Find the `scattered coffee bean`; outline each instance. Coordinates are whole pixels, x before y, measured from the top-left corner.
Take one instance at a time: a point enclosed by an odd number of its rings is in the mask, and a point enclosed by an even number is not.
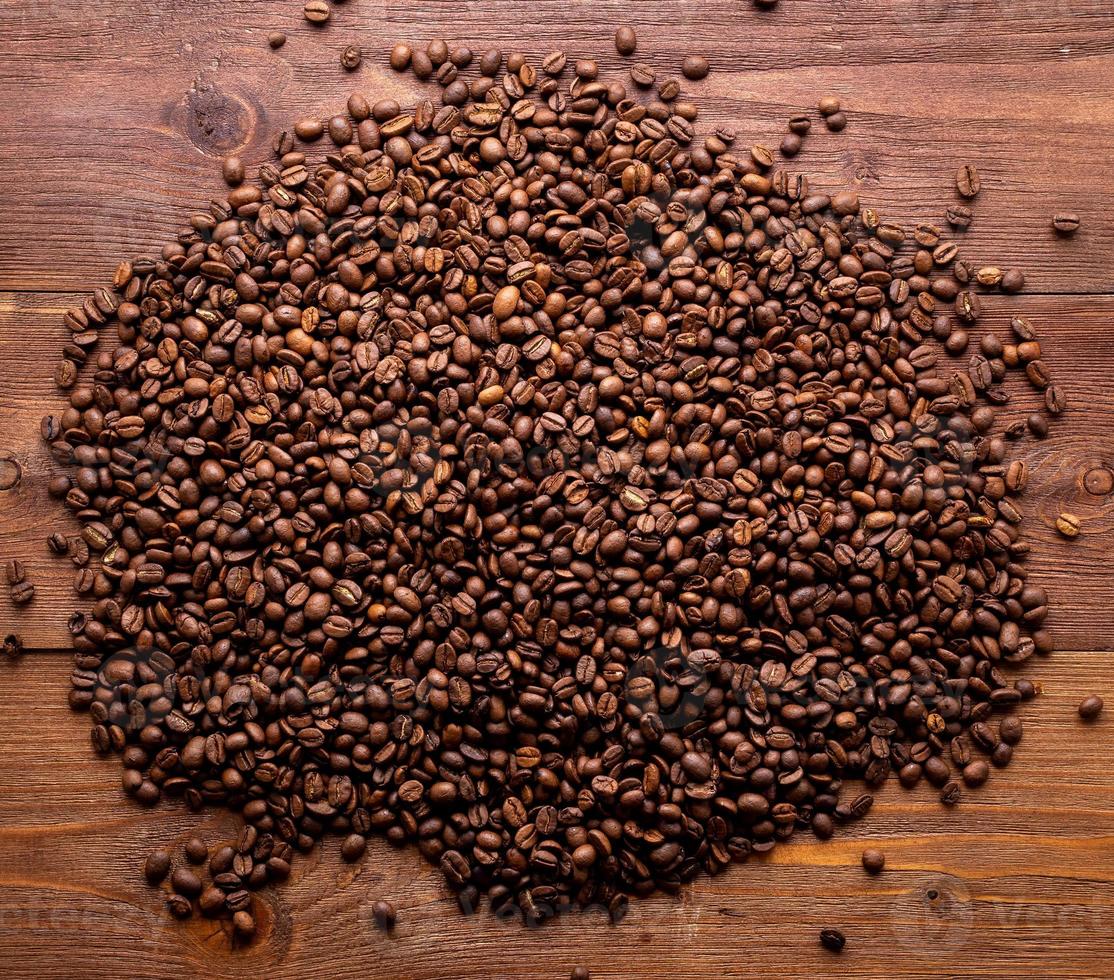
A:
[[[634,84],[641,88],[649,88],[654,85],[656,78],[655,72],[649,66],[642,64],[638,64],[631,67],[629,71],[630,77]]]
[[[268,36],[268,42],[270,47],[276,50],[284,46],[287,40],[286,34],[282,32],[271,32]]]
[[[224,159],[222,165],[222,174],[223,178],[228,185],[234,187],[238,186],[243,183],[245,176],[245,169],[241,159],[236,156],[229,156]]]
[[[9,591],[9,597],[12,603],[18,605],[24,605],[30,603],[34,598],[36,589],[33,583],[23,580],[10,586]]]
[[[946,210],[946,219],[951,226],[955,228],[965,229],[971,225],[973,218],[973,213],[970,207],[962,205],[951,205]]]
[[[701,56],[692,55],[685,58],[682,65],[682,73],[684,77],[690,80],[701,80],[707,77],[710,68],[708,60]]]
[[[394,929],[397,921],[397,915],[394,906],[389,902],[382,900],[378,900],[373,904],[372,911],[374,920],[376,925],[381,931],[388,932]]]
[[[1063,511],[1057,518],[1055,524],[1056,528],[1062,536],[1069,538],[1075,538],[1080,534],[1081,526],[1081,520],[1077,515]]]
[[[251,937],[255,934],[257,926],[254,917],[246,910],[237,910],[232,917],[232,922],[235,932],[242,938],[247,939]]]
[[[825,928],[820,931],[819,936],[821,945],[828,950],[834,953],[841,953],[845,947],[846,943],[846,937],[840,930],[832,928]]]
[[[885,863],[885,857],[882,851],[874,848],[868,848],[863,851],[861,860],[863,868],[870,874],[878,874],[884,869]]]
[[[957,170],[956,181],[956,187],[958,192],[962,197],[970,199],[978,195],[981,187],[980,177],[974,165],[970,164],[964,164]]]
[[[1102,711],[1104,706],[1104,701],[1099,695],[1089,695],[1080,702],[1078,708],[1078,712],[1081,718],[1088,721],[1096,719]]]
[[[615,34],[615,46],[618,53],[624,56],[628,56],[634,53],[637,45],[637,38],[635,30],[628,26],[623,26],[618,29]]]
[[[304,16],[307,21],[316,25],[322,25],[329,20],[331,11],[328,3],[324,0],[306,0],[304,7]]]
[[[197,837],[193,837],[188,840],[184,846],[184,852],[188,861],[193,864],[200,864],[208,860],[209,856],[208,847],[202,839]]]
[[[183,895],[176,893],[169,893],[166,899],[166,905],[171,915],[178,919],[186,919],[191,917],[193,910],[191,902],[189,898]]]
[[[26,571],[24,563],[19,559],[9,559],[5,564],[5,576],[7,584],[12,585],[18,585],[26,580]]]
[[[1072,235],[1079,229],[1081,222],[1078,214],[1070,212],[1058,212],[1053,216],[1051,224],[1053,228],[1058,234],[1065,235]]]
[[[356,833],[348,835],[344,840],[341,846],[341,854],[343,859],[347,862],[354,862],[360,859],[366,851],[367,840],[363,835]]]
[[[24,645],[20,635],[13,633],[8,633],[3,640],[3,653],[6,658],[13,661],[20,658],[24,652]]]
[[[839,132],[846,128],[847,118],[844,112],[838,111],[825,116],[824,121],[828,130],[832,132]]]
[[[340,59],[340,64],[345,70],[352,71],[356,70],[360,66],[362,59],[362,51],[358,45],[353,44],[347,46],[342,52]]]
[[[840,112],[841,108],[840,100],[836,97],[832,96],[825,96],[820,99],[818,103],[818,109],[822,116],[828,117]]]
[[[389,58],[390,67],[396,71],[402,72],[409,68],[412,56],[412,50],[409,45],[402,43],[398,43],[393,46]]]
[[[579,965],[573,969],[570,975],[570,980],[590,980],[590,973],[588,969]]]
[[[143,872],[149,884],[157,884],[164,880],[170,871],[171,863],[171,857],[168,851],[160,848],[152,851],[147,857],[144,864]]]

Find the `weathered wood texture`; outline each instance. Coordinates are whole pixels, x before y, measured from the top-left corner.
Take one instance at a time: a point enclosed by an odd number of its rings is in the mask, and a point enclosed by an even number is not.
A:
[[[0,10],[0,416],[0,468],[13,458],[23,469],[19,488],[0,493],[0,553],[24,558],[40,593],[31,606],[14,610],[0,588],[0,634],[16,628],[35,652],[0,669],[0,977],[379,977],[406,980],[564,977],[577,964],[608,980],[846,975],[868,977],[1108,977],[1114,975],[1114,721],[1081,724],[1073,709],[1085,692],[1114,693],[1114,493],[1114,166],[1114,11],[1107,0],[915,0],[882,5],[862,0],[786,0],[767,14],[740,0],[559,0],[389,3],[355,0],[337,6],[325,31],[304,24],[297,0],[131,0],[5,0]],[[171,922],[137,870],[148,847],[184,840],[199,820],[171,805],[144,812],[118,793],[118,761],[96,759],[88,748],[87,721],[65,708],[71,568],[46,555],[45,534],[74,526],[43,492],[51,464],[38,439],[38,419],[61,403],[50,376],[65,331],[59,315],[84,289],[105,282],[120,257],[156,250],[193,210],[221,192],[216,162],[227,151],[261,163],[275,128],[338,109],[351,89],[410,101],[417,85],[382,66],[389,43],[444,34],[479,50],[495,44],[539,55],[558,46],[621,70],[610,36],[621,22],[639,29],[638,55],[663,74],[677,73],[683,52],[709,51],[714,69],[707,82],[685,86],[704,107],[703,124],[731,124],[743,142],[777,143],[786,118],[834,91],[852,118],[842,135],[816,128],[793,166],[826,188],[851,183],[889,218],[941,220],[958,163],[974,161],[984,176],[975,224],[963,239],[964,257],[1025,270],[1028,294],[989,300],[986,324],[1004,336],[1011,313],[1030,315],[1072,405],[1047,441],[1017,446],[1035,471],[1027,501],[1032,576],[1054,596],[1052,626],[1063,651],[1030,667],[1046,693],[1022,711],[1028,728],[1015,765],[949,812],[928,792],[887,787],[867,821],[823,845],[806,838],[675,897],[636,902],[624,924],[609,929],[592,913],[566,916],[539,931],[456,912],[437,876],[411,851],[393,852],[379,842],[356,868],[341,865],[334,843],[300,865],[289,887],[264,893],[263,936],[235,951],[218,925]],[[369,904],[382,896],[400,907],[398,936],[387,941],[370,926]],[[1077,210],[1085,228],[1068,242],[1047,228],[1053,210]],[[848,932],[849,948],[838,961],[819,948],[815,934],[831,924]],[[1061,509],[1084,517],[1084,536],[1069,545],[1051,527]],[[868,842],[886,850],[887,871],[871,879],[857,865]],[[351,41],[365,46],[365,67],[350,76],[336,62]],[[1007,418],[1023,416],[1035,396],[1017,383]],[[204,816],[203,831],[213,841],[233,828],[226,819]],[[279,28],[291,36],[280,53],[268,50],[265,34]]]
[[[960,162],[975,162],[985,175],[976,227],[981,253],[1003,265],[1024,267],[1034,291],[1089,292],[1114,290],[1114,274],[1108,261],[1114,242],[1107,206],[1114,195],[1114,170],[1110,163],[1114,24],[1108,0],[912,0],[890,4],[795,0],[766,15],[737,0],[631,3],[614,0],[543,0],[529,3],[351,2],[337,7],[326,30],[309,28],[296,2],[135,0],[124,7],[113,0],[57,0],[47,5],[11,0],[0,7],[0,90],[5,93],[6,138],[0,149],[0,193],[6,212],[0,231],[0,288],[75,290],[109,274],[121,254],[156,249],[190,212],[219,190],[214,158],[232,149],[259,163],[267,157],[272,133],[303,115],[334,112],[354,87],[378,97],[412,98],[416,84],[385,67],[385,52],[394,38],[422,41],[440,31],[475,48],[521,46],[536,57],[563,45],[599,59],[604,71],[626,71],[610,42],[616,23],[632,22],[640,31],[637,55],[663,74],[678,73],[683,52],[709,51],[715,68],[706,82],[686,86],[704,105],[708,122],[733,125],[744,142],[779,141],[786,118],[830,92],[841,96],[852,123],[836,136],[818,126],[795,165],[821,182],[855,180],[893,217],[939,218],[954,194],[951,178]],[[1049,215],[1062,207],[1079,211],[1086,227],[1069,251],[1049,230]],[[338,66],[339,50],[356,40],[369,54],[361,71],[350,76]],[[291,41],[276,54],[264,40],[270,29],[288,30]]]

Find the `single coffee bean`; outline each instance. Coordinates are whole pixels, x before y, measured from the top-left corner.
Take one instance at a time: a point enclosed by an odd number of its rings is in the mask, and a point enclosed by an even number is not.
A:
[[[9,633],[4,637],[3,644],[3,652],[5,657],[9,660],[15,660],[21,657],[24,652],[24,645],[20,635],[13,633]]]
[[[1002,290],[1007,293],[1015,293],[1019,292],[1024,288],[1025,280],[1023,273],[1019,270],[1015,269],[1009,269],[1003,273],[1000,281]]]
[[[1081,718],[1088,721],[1093,720],[1099,716],[1103,709],[1104,705],[1103,699],[1097,695],[1089,695],[1082,700],[1078,706],[1078,712]]]
[[[837,97],[831,96],[825,96],[820,99],[818,105],[819,112],[825,117],[829,117],[841,111],[841,106],[840,101]]]
[[[347,46],[342,52],[340,58],[341,65],[345,70],[352,71],[356,70],[360,66],[362,59],[362,52],[358,45],[353,44]]]
[[[648,66],[643,64],[638,64],[631,67],[629,73],[630,77],[634,84],[641,88],[649,88],[654,85],[656,78],[654,71]]]
[[[197,837],[193,837],[188,840],[184,846],[184,852],[188,861],[193,864],[200,864],[208,860],[209,854],[208,848],[204,841]]]
[[[590,980],[590,973],[588,969],[582,966],[578,966],[573,969],[570,975],[570,980]]]
[[[842,111],[838,111],[825,116],[825,124],[829,131],[834,132],[840,132],[846,127],[847,121],[846,115]]]
[[[257,926],[254,917],[246,910],[237,910],[232,917],[232,922],[235,932],[242,938],[247,939],[251,937],[255,934]]]
[[[951,205],[946,210],[946,219],[952,227],[963,229],[968,228],[972,222],[973,218],[973,213],[970,207],[962,205]]]
[[[236,187],[243,183],[245,176],[245,172],[243,162],[239,157],[233,156],[226,157],[222,164],[222,174],[225,181],[229,186]]]
[[[148,882],[153,885],[159,883],[165,879],[169,873],[171,865],[171,857],[168,851],[160,848],[153,851],[148,855],[144,863],[143,872]]]
[[[973,198],[978,195],[981,187],[980,177],[974,165],[970,164],[964,164],[957,170],[956,181],[956,189],[963,198]]]
[[[171,884],[175,891],[183,895],[194,897],[200,894],[202,887],[201,881],[195,873],[186,867],[178,867],[171,873]]]
[[[1081,221],[1078,215],[1072,212],[1058,212],[1053,215],[1051,223],[1053,228],[1058,234],[1065,235],[1072,235],[1080,228]]]
[[[167,909],[174,918],[181,919],[186,919],[190,917],[193,911],[191,902],[189,898],[181,894],[175,893],[170,893],[167,897],[166,901]]]
[[[682,73],[684,77],[690,80],[701,80],[707,77],[710,68],[708,60],[701,56],[692,55],[685,58],[682,65]]]
[[[779,148],[782,155],[786,157],[795,157],[799,152],[802,145],[802,137],[795,133],[787,133],[782,139]]]
[[[304,7],[304,16],[307,21],[316,25],[322,25],[329,20],[331,11],[328,3],[324,0],[306,0]]]
[[[1057,518],[1055,524],[1056,528],[1063,537],[1070,538],[1075,538],[1080,534],[1081,528],[1081,520],[1077,515],[1063,511]]]
[[[24,605],[29,603],[34,599],[35,593],[35,587],[33,583],[26,581],[22,581],[11,586],[9,590],[9,596],[12,603],[18,605]]]
[[[426,53],[435,69],[448,61],[449,55],[449,50],[446,40],[439,38],[434,38],[427,44]]]
[[[343,842],[341,848],[341,854],[344,860],[348,862],[353,862],[358,860],[363,856],[366,851],[366,838],[360,834],[354,833],[348,835]]]
[[[826,949],[834,953],[841,953],[845,947],[846,943],[846,937],[840,930],[832,928],[825,928],[820,931],[819,936],[821,945]]]
[[[637,45],[637,38],[635,30],[628,26],[624,26],[617,29],[614,40],[616,49],[619,54],[624,56],[628,56],[634,53]]]
[[[405,71],[410,66],[412,55],[412,50],[409,45],[402,43],[397,43],[392,48],[389,57],[389,63],[391,68],[399,72]]]
[[[396,925],[397,915],[394,906],[388,902],[383,900],[379,900],[373,903],[372,911],[374,920],[376,925],[381,931],[388,932],[392,931]]]
[[[26,571],[24,563],[18,559],[9,559],[5,564],[5,572],[6,582],[10,585],[18,585],[26,580]]]
[[[304,118],[296,122],[294,128],[295,135],[301,140],[305,142],[313,142],[320,138],[324,133],[325,127],[322,121],[318,119],[314,119]]]
[[[287,38],[285,33],[275,31],[277,32],[271,32],[268,36],[268,43],[271,48],[277,50],[285,45]]]
[[[870,874],[878,874],[884,869],[885,863],[885,857],[882,851],[874,848],[868,848],[863,851],[862,856],[862,867]]]

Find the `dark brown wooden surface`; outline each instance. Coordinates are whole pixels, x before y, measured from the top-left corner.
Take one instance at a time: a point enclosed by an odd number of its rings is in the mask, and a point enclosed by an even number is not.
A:
[[[208,977],[563,978],[577,964],[608,980],[650,977],[1111,977],[1114,968],[1114,716],[1084,726],[1073,710],[1083,693],[1114,695],[1114,335],[1114,12],[1108,0],[786,0],[766,14],[742,0],[626,3],[619,0],[477,0],[468,3],[347,0],[324,31],[307,27],[294,0],[2,0],[0,18],[0,466],[13,459],[24,473],[18,489],[0,492],[0,556],[24,558],[39,595],[29,607],[14,609],[0,589],[0,635],[16,629],[32,651],[16,664],[0,663],[0,977]],[[1023,709],[1027,730],[1013,766],[949,812],[928,792],[887,787],[867,821],[823,845],[807,837],[672,897],[637,902],[622,925],[607,928],[592,913],[567,915],[539,931],[457,912],[435,874],[413,853],[375,844],[362,865],[344,866],[333,842],[301,865],[289,887],[263,893],[262,938],[235,950],[217,925],[171,922],[137,870],[148,848],[185,839],[198,821],[174,805],[144,812],[120,795],[118,762],[92,756],[85,719],[67,711],[66,616],[75,605],[69,564],[48,557],[43,538],[69,520],[43,493],[51,465],[37,438],[39,417],[59,404],[51,373],[65,331],[59,314],[130,254],[156,250],[191,211],[222,192],[216,165],[226,151],[263,162],[272,133],[304,115],[329,114],[354,90],[410,101],[417,85],[382,66],[389,42],[444,35],[480,50],[495,43],[539,56],[557,46],[620,70],[610,36],[624,22],[639,31],[638,59],[675,74],[683,52],[709,52],[714,73],[689,91],[705,107],[704,124],[732,124],[744,142],[778,142],[786,117],[838,93],[852,121],[839,136],[817,127],[794,166],[827,188],[854,183],[865,201],[896,220],[941,219],[959,162],[975,162],[984,177],[975,224],[962,242],[964,258],[1025,270],[1027,294],[989,299],[987,323],[1002,334],[1011,314],[1029,315],[1072,405],[1048,440],[1021,446],[1035,473],[1026,502],[1033,578],[1050,589],[1060,652],[1029,665],[1045,693]],[[387,941],[369,924],[368,907],[377,898],[393,899],[401,914],[396,938]],[[1047,228],[1054,210],[1077,210],[1085,228],[1068,242]],[[848,948],[838,960],[817,947],[816,932],[833,924],[848,933]],[[1061,509],[1084,518],[1084,536],[1069,545],[1051,527]],[[857,863],[868,844],[886,850],[887,871],[869,879]],[[342,47],[363,44],[365,65],[351,76],[336,64]],[[212,841],[232,829],[226,817],[206,815],[201,828]],[[278,54],[264,40],[275,28],[291,36]],[[1019,383],[1016,416],[1034,403]]]

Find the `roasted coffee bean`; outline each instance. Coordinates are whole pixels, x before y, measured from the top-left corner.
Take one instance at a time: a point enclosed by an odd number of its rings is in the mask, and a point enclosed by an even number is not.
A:
[[[24,605],[30,603],[34,598],[36,590],[34,584],[26,580],[22,580],[10,586],[9,591],[9,597],[12,603],[16,605]]]
[[[200,864],[208,860],[209,856],[208,848],[204,841],[197,837],[193,837],[188,840],[184,846],[184,853],[188,861],[193,864]]]
[[[824,116],[825,125],[830,132],[840,132],[846,127],[847,121],[846,113],[838,111]]]
[[[946,219],[952,227],[963,229],[968,228],[972,222],[973,218],[973,212],[969,207],[962,205],[951,205],[946,210]]]
[[[1057,233],[1065,236],[1074,234],[1080,227],[1081,221],[1078,215],[1072,212],[1058,212],[1053,215],[1051,223],[1053,228]]]
[[[304,16],[307,21],[316,25],[321,25],[325,23],[329,20],[331,11],[327,0],[306,0],[304,7]]]
[[[846,943],[846,937],[840,930],[832,928],[825,928],[820,931],[819,936],[821,945],[828,950],[834,953],[841,953],[845,947]]]
[[[164,880],[169,873],[171,865],[171,857],[168,851],[160,848],[152,851],[146,858],[143,869],[144,876],[151,885],[157,884]]]
[[[870,874],[878,874],[884,869],[885,863],[885,857],[882,851],[874,848],[868,848],[863,851],[861,860],[863,868]]]
[[[362,61],[362,52],[358,45],[353,44],[347,46],[342,52],[340,58],[340,64],[345,70],[352,71],[356,70],[360,65]]]
[[[710,68],[708,60],[701,56],[692,55],[685,58],[682,65],[682,73],[684,77],[690,80],[701,80],[707,77]]]
[[[389,56],[389,61],[390,67],[399,72],[405,71],[410,65],[412,54],[412,50],[409,45],[402,43],[398,43],[393,46]]]
[[[819,112],[825,117],[829,117],[841,111],[841,106],[840,101],[837,97],[831,96],[825,96],[820,99],[818,105]]]
[[[245,170],[242,160],[236,156],[230,156],[224,159],[222,166],[222,174],[225,181],[229,186],[236,187],[243,183],[245,176]]]
[[[634,53],[637,45],[637,38],[635,30],[628,26],[623,26],[616,30],[614,41],[616,49],[619,54],[624,56],[628,56]]]
[[[189,898],[181,894],[175,893],[170,893],[166,899],[167,909],[174,918],[181,919],[185,919],[191,916],[193,911],[192,904]]]
[[[1089,695],[1082,700],[1078,706],[1078,712],[1081,718],[1088,721],[1093,720],[1099,716],[1103,709],[1104,705],[1103,699],[1097,695]]]
[[[570,980],[590,980],[590,973],[588,969],[582,966],[578,966],[573,969],[570,975]]]
[[[1066,512],[1062,512],[1057,518],[1055,522],[1056,529],[1066,538],[1075,538],[1080,534],[1082,522],[1080,518],[1074,514]]]
[[[389,902],[382,900],[378,900],[373,903],[372,910],[373,918],[376,925],[379,929],[385,932],[389,932],[393,930],[397,921],[397,915],[394,906]]]
[[[973,164],[964,164],[957,170],[956,181],[956,189],[962,197],[970,199],[977,196],[981,188],[981,181],[977,170]]]
[[[637,87],[645,88],[649,88],[654,85],[656,78],[654,71],[648,66],[643,64],[638,64],[631,67],[629,74],[631,79]]]
[[[24,645],[20,635],[13,633],[8,633],[3,640],[3,652],[6,659],[14,661],[22,656],[24,651]]]

